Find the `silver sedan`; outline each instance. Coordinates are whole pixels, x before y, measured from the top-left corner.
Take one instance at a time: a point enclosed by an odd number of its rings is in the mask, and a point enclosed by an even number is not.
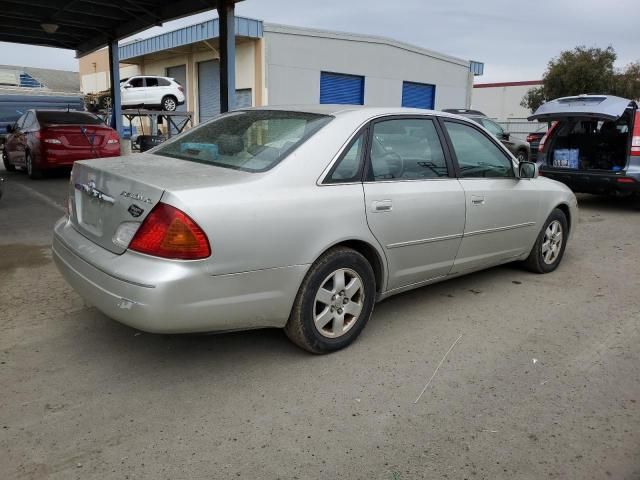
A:
[[[111,159],[76,162],[72,172],[67,215],[56,224],[53,242],[54,261],[66,279],[84,298],[108,316],[140,330],[163,333],[223,331],[267,327],[283,327],[291,340],[314,354],[342,349],[356,338],[370,318],[375,303],[397,293],[508,262],[520,261],[533,272],[547,273],[557,269],[578,213],[574,194],[560,183],[538,176],[536,164],[517,161],[486,129],[457,115],[423,110],[332,106],[249,108],[223,115],[145,153]]]

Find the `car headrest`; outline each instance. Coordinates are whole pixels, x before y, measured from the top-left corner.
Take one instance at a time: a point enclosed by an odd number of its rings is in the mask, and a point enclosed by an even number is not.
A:
[[[244,143],[242,137],[234,135],[226,134],[221,134],[218,138],[217,144],[218,146],[218,150],[221,155],[234,155],[240,152],[244,149]]]

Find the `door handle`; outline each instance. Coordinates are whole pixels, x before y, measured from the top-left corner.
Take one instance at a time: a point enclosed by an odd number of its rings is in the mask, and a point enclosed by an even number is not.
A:
[[[392,201],[390,200],[382,200],[380,201],[373,201],[371,207],[372,205],[372,211],[376,213],[383,212],[387,212],[392,210]]]
[[[471,203],[476,206],[484,205],[485,201],[485,199],[484,197],[476,196],[472,196]]]

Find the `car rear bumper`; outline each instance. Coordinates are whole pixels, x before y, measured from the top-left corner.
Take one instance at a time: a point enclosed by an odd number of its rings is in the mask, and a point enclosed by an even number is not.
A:
[[[215,276],[208,273],[205,262],[170,261],[126,251],[122,256],[114,254],[98,246],[77,232],[64,217],[55,225],[52,249],[54,261],[67,282],[88,302],[106,315],[122,323],[141,330],[154,333],[178,333],[224,331],[266,327],[283,327],[287,320],[294,300],[308,266],[302,265]]]
[[[540,174],[546,177],[563,183],[570,187],[574,192],[599,194],[621,192],[640,192],[640,175],[627,175],[623,172],[610,173],[605,171],[605,173],[584,171],[574,171],[566,169],[556,169],[545,167],[540,168]]]
[[[72,166],[75,161],[99,158],[107,158],[120,156],[120,144],[117,144],[117,148],[111,149],[97,149],[93,151],[89,149],[59,150],[61,151],[52,150],[48,150],[45,154],[40,157],[40,163],[38,166],[43,169],[63,167],[68,166]]]

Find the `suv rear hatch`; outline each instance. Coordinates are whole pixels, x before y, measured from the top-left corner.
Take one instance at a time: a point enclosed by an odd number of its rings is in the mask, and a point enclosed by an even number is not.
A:
[[[70,180],[69,201],[69,215],[74,228],[83,235],[102,247],[116,254],[124,253],[127,248],[114,242],[114,237],[122,222],[142,223],[152,209],[161,199],[166,191],[177,192],[188,189],[194,189],[245,182],[256,177],[250,173],[145,153],[104,160],[87,160],[75,162]]]
[[[589,172],[607,175],[613,174],[620,175],[626,170],[634,153],[633,142],[638,141],[636,130],[640,129],[640,121],[638,117],[638,107],[636,102],[618,97],[602,95],[582,95],[575,97],[565,97],[545,103],[527,119],[551,122],[555,122],[540,143],[538,160],[543,170],[556,170],[568,173]]]

